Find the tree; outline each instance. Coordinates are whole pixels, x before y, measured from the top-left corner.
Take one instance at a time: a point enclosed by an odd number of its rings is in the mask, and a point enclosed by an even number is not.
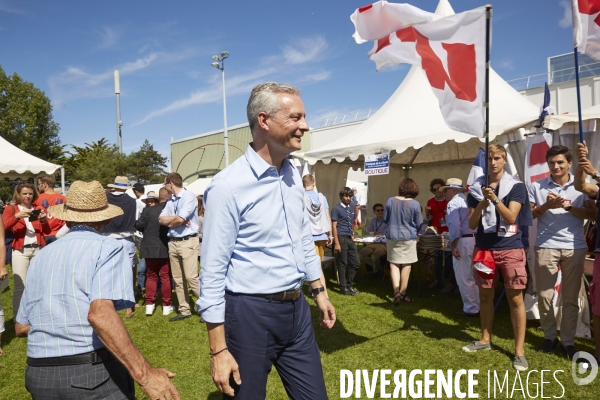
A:
[[[115,176],[127,176],[127,157],[119,152],[116,145],[108,145],[103,137],[99,142],[95,142],[96,146],[92,145],[86,143],[86,147],[82,148],[75,146],[76,152],[72,157],[70,161],[76,168],[70,172],[69,181],[80,180],[87,181],[98,180],[103,186],[114,182]]]
[[[58,136],[59,126],[53,120],[51,103],[44,93],[29,82],[23,81],[19,75],[15,73],[9,78],[0,65],[0,135],[12,144],[33,155],[49,162],[60,162],[63,154],[63,147]]]
[[[163,156],[155,150],[148,140],[145,140],[139,151],[133,152],[127,157],[128,169],[127,168],[128,174],[130,180],[144,184],[157,183],[162,183],[167,172],[165,171],[167,158]]]

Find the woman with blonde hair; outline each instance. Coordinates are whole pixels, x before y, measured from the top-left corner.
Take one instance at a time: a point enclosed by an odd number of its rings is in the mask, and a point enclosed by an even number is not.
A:
[[[416,246],[418,235],[418,230],[423,221],[419,203],[414,199],[419,193],[418,184],[413,180],[407,177],[398,184],[398,196],[388,199],[384,211],[384,220],[387,225],[386,236],[387,257],[390,264],[392,282],[394,293],[393,303],[397,305],[402,301],[410,302],[414,301],[407,296],[406,292],[412,264],[418,260]]]
[[[38,198],[37,188],[32,183],[20,183],[15,188],[12,200],[13,204],[6,207],[2,216],[4,226],[6,231],[12,231],[14,238],[12,245],[12,266],[14,282],[13,301],[13,314],[17,315],[26,280],[28,268],[32,259],[46,243],[44,236],[49,235],[51,230],[47,220],[47,216],[42,207],[38,207],[35,203]]]

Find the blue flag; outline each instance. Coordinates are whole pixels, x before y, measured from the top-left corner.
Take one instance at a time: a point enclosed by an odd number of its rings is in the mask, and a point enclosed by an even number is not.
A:
[[[549,88],[547,83],[546,81],[545,86],[544,99],[543,104],[540,111],[541,111],[539,121],[537,125],[535,126],[539,127],[543,126],[543,124],[544,120],[549,113],[554,113],[554,107],[551,106],[551,101]]]

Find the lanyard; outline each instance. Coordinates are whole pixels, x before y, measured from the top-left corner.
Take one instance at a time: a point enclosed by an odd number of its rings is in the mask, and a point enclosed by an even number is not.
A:
[[[379,228],[383,225],[384,221],[381,221],[381,222],[378,226],[377,221],[376,219],[375,225],[376,225],[375,229],[375,233],[378,233],[379,232]]]

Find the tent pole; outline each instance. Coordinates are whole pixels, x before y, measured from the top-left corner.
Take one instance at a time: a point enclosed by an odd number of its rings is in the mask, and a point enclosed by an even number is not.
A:
[[[485,98],[484,102],[485,110],[485,149],[486,157],[484,173],[484,181],[486,188],[488,185],[489,140],[489,80],[490,58],[490,44],[491,34],[490,36],[491,25],[492,7],[489,3],[486,7],[486,52],[485,75]]]
[[[64,196],[65,190],[65,171],[64,167],[61,167],[61,185],[62,193]]]
[[[576,84],[577,102],[578,110],[579,134],[579,140],[582,144],[584,141],[582,122],[581,109],[580,84],[579,69],[578,50],[575,46],[574,51],[575,68]]]

